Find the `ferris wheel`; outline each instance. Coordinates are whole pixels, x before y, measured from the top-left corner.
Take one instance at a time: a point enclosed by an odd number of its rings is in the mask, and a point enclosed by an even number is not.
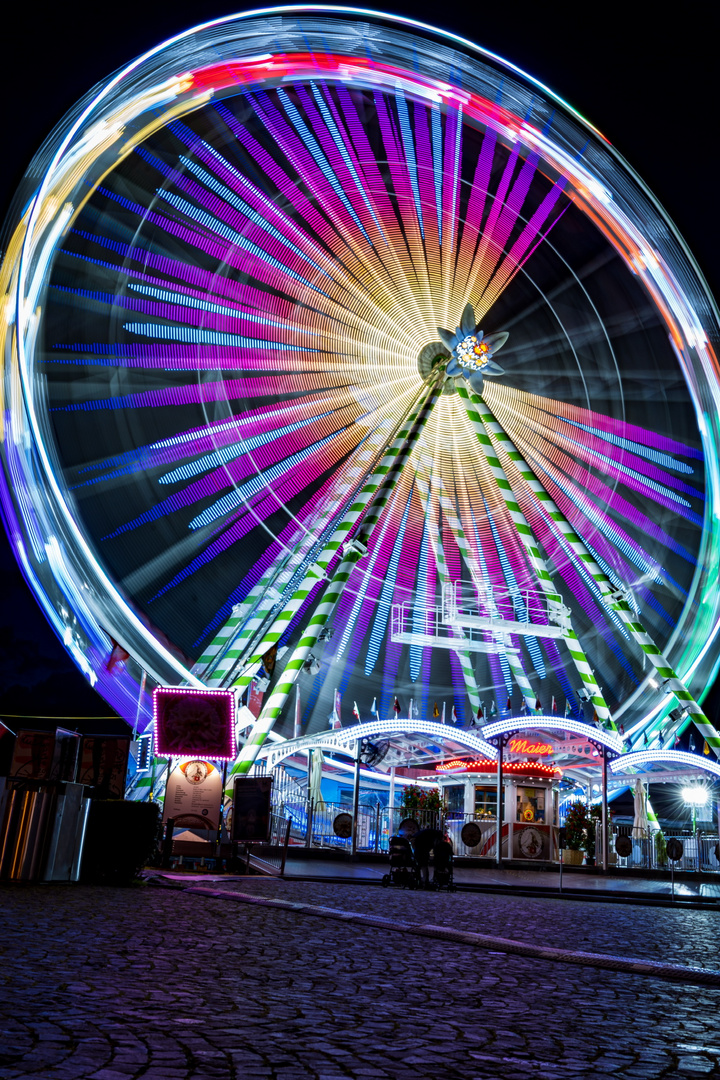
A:
[[[547,88],[478,46],[424,25],[352,9],[284,7],[210,22],[159,46],[94,91],[56,131],[31,166],[7,227],[2,282],[6,339],[3,505],[26,575],[75,660],[120,713],[147,723],[153,684],[246,688],[264,664],[274,681],[241,762],[248,769],[270,728],[289,732],[293,688],[300,680],[304,730],[325,727],[337,694],[388,717],[398,696],[427,718],[447,698],[460,725],[503,710],[586,715],[633,738],[667,738],[692,720],[717,753],[720,739],[697,703],[713,669],[720,603],[718,573],[718,320],[702,277],[670,221],[604,137]]]

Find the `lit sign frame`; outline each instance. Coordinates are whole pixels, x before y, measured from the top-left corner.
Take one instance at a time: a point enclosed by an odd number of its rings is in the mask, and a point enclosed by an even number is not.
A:
[[[235,734],[235,725],[237,706],[235,690],[222,689],[198,689],[187,687],[156,687],[153,692],[153,719],[155,735],[155,754],[164,757],[193,757],[206,758],[212,761],[231,761],[236,757]],[[168,732],[163,721],[162,698],[187,698],[196,697],[225,699],[227,711],[224,721],[225,730],[223,739],[221,732],[211,743],[206,741],[203,745],[202,737],[198,736],[197,745],[179,745],[166,740]],[[220,745],[224,740],[225,746]]]

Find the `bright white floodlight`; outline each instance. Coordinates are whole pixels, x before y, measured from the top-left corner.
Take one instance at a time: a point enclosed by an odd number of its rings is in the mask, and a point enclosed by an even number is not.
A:
[[[691,806],[703,806],[707,804],[708,798],[708,793],[706,788],[700,787],[684,787],[682,791],[683,800]]]

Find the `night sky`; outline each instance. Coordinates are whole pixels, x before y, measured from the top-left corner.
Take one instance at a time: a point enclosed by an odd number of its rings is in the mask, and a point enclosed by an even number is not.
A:
[[[651,188],[681,230],[717,297],[720,293],[716,191],[717,186],[715,32],[711,5],[694,2],[674,10],[671,20],[663,19],[659,5],[642,2],[593,4],[584,12],[560,2],[434,5],[396,0],[387,10],[423,20],[471,39],[520,66],[555,90],[605,134]],[[201,21],[229,14],[238,8],[218,3],[204,4],[181,2],[168,5],[130,0],[119,7],[14,5],[14,40],[7,40],[4,61],[5,90],[0,122],[4,151],[0,182],[0,206],[4,215],[17,184],[39,144],[76,100],[96,82],[162,40]],[[88,717],[76,726],[85,731],[113,730],[106,721],[89,718],[111,715],[111,710],[89,687],[58,642],[17,569],[5,536],[0,532],[0,713]],[[718,717],[720,696],[716,687],[705,706],[711,718]],[[16,720],[17,726],[31,726],[32,721]]]

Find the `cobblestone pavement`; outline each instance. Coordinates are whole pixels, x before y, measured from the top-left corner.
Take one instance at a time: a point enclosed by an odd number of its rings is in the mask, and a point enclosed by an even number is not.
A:
[[[0,1018],[0,1079],[184,1080],[190,1078],[299,1080],[492,1078],[679,1077],[720,1076],[720,990],[675,985],[648,978],[544,962],[327,920],[149,886],[127,889],[48,886],[0,889]],[[503,896],[423,894],[358,886],[247,880],[226,887],[409,920],[427,921],[571,947],[644,955],[650,959],[717,966],[718,915],[711,912],[676,912]]]
[[[242,877],[212,880],[212,888],[227,888],[295,901],[314,903],[403,920],[435,923],[445,926],[562,948],[627,956],[660,962],[720,970],[720,913],[693,910],[675,911],[669,908],[596,904],[592,902],[570,903],[560,899],[519,897],[461,892],[456,893],[410,892],[400,889],[379,889],[374,887]],[[192,884],[208,883],[199,876]]]

